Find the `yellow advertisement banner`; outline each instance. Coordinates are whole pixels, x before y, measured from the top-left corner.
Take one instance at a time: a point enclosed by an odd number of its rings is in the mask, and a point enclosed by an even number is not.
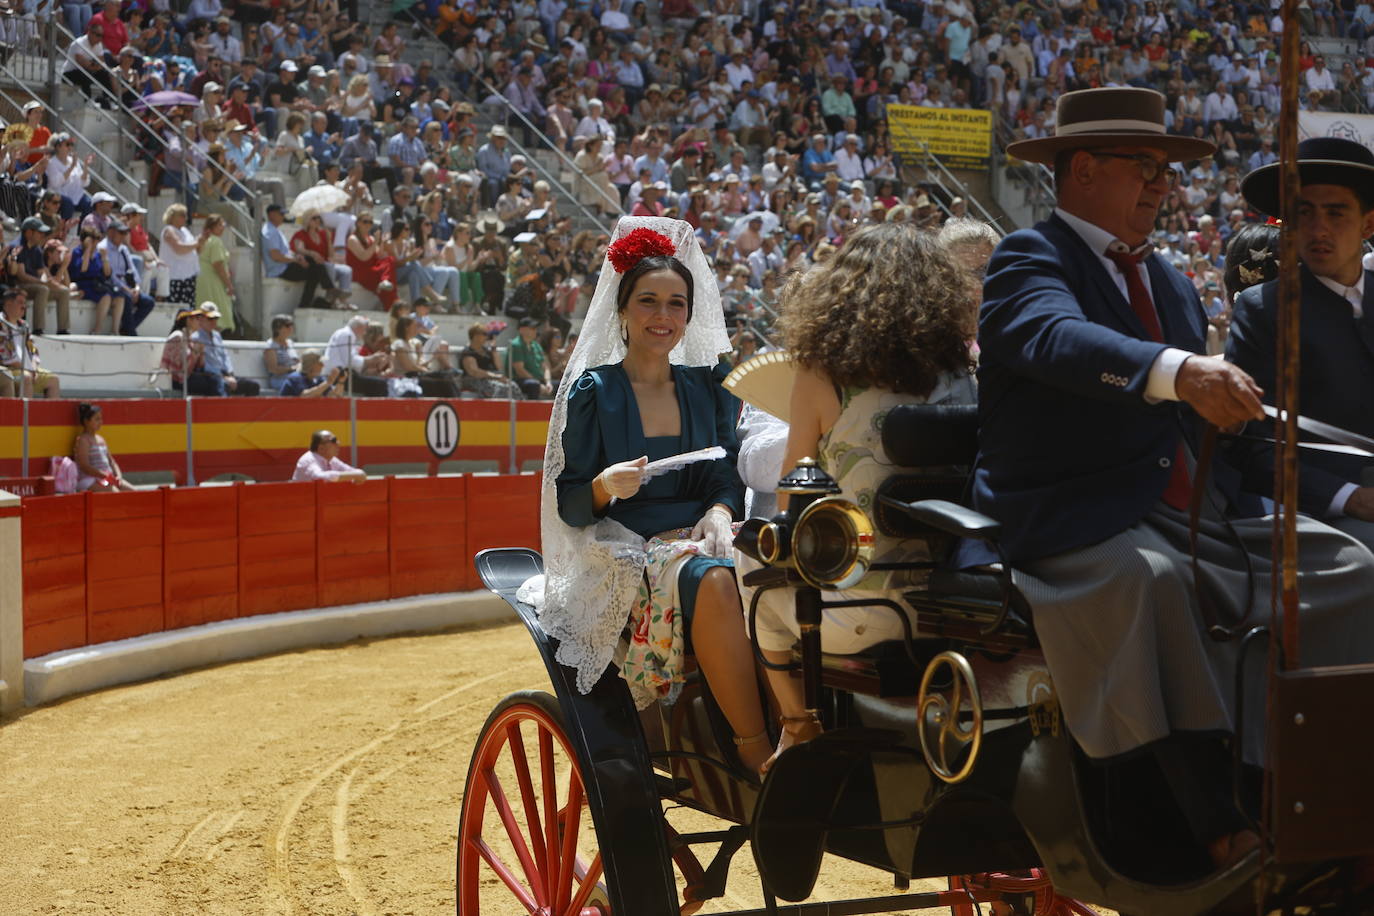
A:
[[[922,154],[925,146],[949,168],[985,168],[989,165],[992,127],[992,112],[987,110],[937,108],[906,105],[889,105],[887,111],[894,152],[910,154]]]

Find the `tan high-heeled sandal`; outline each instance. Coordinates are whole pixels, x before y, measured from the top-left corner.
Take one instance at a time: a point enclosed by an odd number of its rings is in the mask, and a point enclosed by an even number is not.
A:
[[[759,769],[761,775],[766,774],[781,754],[790,747],[812,740],[824,731],[822,724],[814,712],[799,716],[779,716],[782,729],[778,744],[774,753]]]

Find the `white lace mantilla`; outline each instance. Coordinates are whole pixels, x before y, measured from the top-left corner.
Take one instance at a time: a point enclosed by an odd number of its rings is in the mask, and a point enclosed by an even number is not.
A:
[[[621,276],[605,261],[576,346],[563,375],[552,407],[541,489],[541,526],[546,574],[540,618],[546,633],[558,639],[557,661],[577,670],[577,689],[586,694],[616,659],[620,638],[640,584],[645,562],[644,540],[610,518],[582,529],[566,525],[558,515],[555,482],[565,467],[562,438],[567,419],[567,400],[570,387],[586,369],[622,361],[626,353],[615,302]],[[682,339],[669,356],[672,363],[689,366],[712,366],[731,348],[715,277],[689,223],[658,217],[624,217],[615,225],[613,242],[637,228],[648,228],[672,239],[678,258],[692,273],[694,284],[693,316]],[[653,697],[634,696],[639,708],[649,705]]]

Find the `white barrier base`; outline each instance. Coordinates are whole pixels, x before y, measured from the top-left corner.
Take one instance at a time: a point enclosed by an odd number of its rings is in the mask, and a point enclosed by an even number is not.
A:
[[[511,620],[515,616],[505,601],[486,590],[418,596],[381,602],[269,614],[233,619],[48,654],[24,661],[24,701],[27,706],[40,705],[69,695],[152,678],[167,673],[287,650],[345,642],[358,638],[442,630],[457,626]]]

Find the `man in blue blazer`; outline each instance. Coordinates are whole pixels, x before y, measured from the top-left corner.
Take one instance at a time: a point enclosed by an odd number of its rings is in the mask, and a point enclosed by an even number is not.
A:
[[[1254,852],[1259,842],[1233,804],[1228,744],[1234,732],[1236,644],[1208,638],[1207,633],[1238,625],[1250,610],[1268,607],[1270,529],[1259,497],[1242,491],[1240,471],[1220,459],[1199,476],[1200,418],[1223,428],[1261,417],[1261,389],[1244,370],[1204,353],[1206,318],[1191,283],[1155,254],[1148,240],[1161,202],[1176,181],[1172,162],[1209,155],[1211,143],[1164,133],[1164,96],[1149,89],[1111,88],[1065,93],[1059,100],[1055,136],[1012,144],[1009,155],[1054,166],[1058,206],[1050,219],[1004,238],[989,263],[980,320],[980,450],[974,473],[974,504],[1002,523],[1002,547],[1028,602],[1069,730],[1090,758],[1109,763],[1125,755],[1151,754],[1175,793],[1196,840],[1219,868]],[[1305,614],[1303,662],[1364,660],[1374,642],[1374,616],[1361,613],[1374,582],[1374,556],[1358,540],[1306,519],[1301,526]],[[1247,758],[1260,760],[1261,716],[1245,729]],[[1188,518],[1193,504],[1200,512],[1194,551]]]
[[[1368,437],[1374,437],[1374,288],[1362,263],[1364,239],[1374,235],[1374,153],[1358,142],[1319,136],[1299,143],[1298,160],[1301,184],[1296,232],[1302,265],[1300,333],[1300,413]],[[1298,497],[1303,511],[1374,545],[1374,487],[1361,486],[1361,475],[1371,459],[1329,451],[1303,450]],[[1273,281],[1244,290],[1235,300],[1226,358],[1250,373],[1268,393],[1274,389],[1278,283]],[[1248,202],[1262,213],[1277,215],[1279,174],[1277,163],[1251,172],[1241,188]],[[1247,475],[1257,485],[1273,477],[1273,449],[1253,449]]]

